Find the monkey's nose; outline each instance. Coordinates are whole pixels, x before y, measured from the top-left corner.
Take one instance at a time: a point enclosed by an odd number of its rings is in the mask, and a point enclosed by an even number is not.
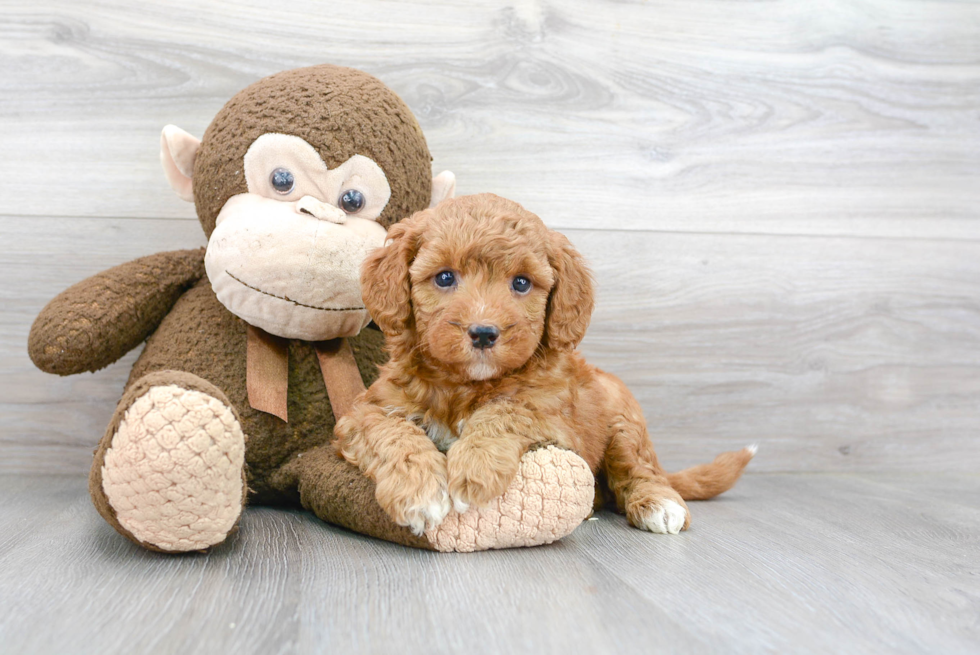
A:
[[[497,327],[488,325],[473,325],[468,328],[468,334],[471,338],[473,347],[480,349],[485,349],[493,347],[499,335],[499,330]]]
[[[323,202],[312,196],[304,196],[296,202],[296,212],[313,216],[318,219],[340,224],[346,223],[347,216],[345,212],[337,207]]]

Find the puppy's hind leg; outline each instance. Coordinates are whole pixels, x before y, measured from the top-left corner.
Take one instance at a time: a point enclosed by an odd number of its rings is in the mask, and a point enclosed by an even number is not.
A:
[[[661,534],[676,534],[690,526],[690,515],[686,505],[680,495],[671,486],[659,463],[649,436],[639,407],[635,400],[630,397],[626,410],[612,421],[614,433],[607,448],[603,465],[609,487],[614,494],[619,508],[634,527]]]

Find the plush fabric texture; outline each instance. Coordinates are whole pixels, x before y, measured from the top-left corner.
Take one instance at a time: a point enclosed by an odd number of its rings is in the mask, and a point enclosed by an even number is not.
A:
[[[202,280],[182,296],[149,339],[130,376],[130,384],[153,372],[171,370],[184,371],[209,382],[221,390],[239,414],[243,429],[249,437],[247,455],[249,488],[256,503],[295,503],[298,499],[295,478],[280,471],[295,455],[331,441],[333,436],[334,417],[313,343],[290,339],[287,346],[289,362],[287,402],[288,422],[250,407],[247,396],[246,379],[247,324],[227,311],[218,301],[206,280]],[[377,364],[384,361],[383,336],[377,329],[368,328],[349,340],[362,378],[368,384],[377,377]]]
[[[35,365],[43,371],[64,376],[104,368],[140,344],[155,328],[181,295],[205,275],[203,248],[154,254],[117,266],[79,282],[55,297],[36,318],[29,334],[28,352]]]
[[[395,524],[374,500],[375,484],[357,469],[340,459],[331,445],[325,445],[295,455],[292,461],[282,468],[282,472],[297,484],[302,506],[326,522],[345,527],[359,533],[413,547],[433,550],[434,546],[426,538],[413,535],[408,529]]]
[[[517,474],[504,494],[483,508],[470,507],[463,515],[452,510],[440,525],[424,534],[436,549],[443,552],[471,552],[479,550],[534,546],[551,543],[567,535],[592,512],[595,494],[595,483],[587,463],[573,452],[551,446],[527,452],[522,458]]]
[[[592,511],[595,491],[594,479],[585,461],[573,452],[553,447],[535,450],[524,454],[518,474],[505,493],[483,508],[469,508],[463,515],[452,510],[439,526],[419,538],[407,528],[396,525],[377,503],[365,504],[361,498],[374,495],[375,484],[356,468],[342,462],[332,446],[324,446],[298,455],[286,469],[298,478],[302,505],[327,522],[347,527],[363,534],[420,548],[449,552],[472,552],[480,550],[533,546],[551,543],[571,533]]]
[[[322,65],[278,73],[253,84],[237,94],[221,109],[205,133],[194,163],[194,191],[198,214],[205,232],[209,237],[214,228],[217,215],[228,198],[247,191],[242,162],[251,143],[266,132],[298,136],[314,146],[330,168],[335,168],[357,153],[369,157],[385,171],[391,190],[391,199],[378,221],[386,227],[428,205],[431,198],[431,159],[422,131],[407,105],[378,79],[361,71],[329,65]]]
[[[200,141],[195,137],[173,125],[166,125],[162,131],[160,157],[164,172],[169,184],[181,199],[192,203],[194,199],[192,179],[194,159]]]
[[[115,438],[131,407],[141,399],[145,398],[157,388],[177,388],[212,399],[222,408],[230,410],[234,424],[240,425],[237,413],[226,396],[215,386],[191,374],[177,371],[166,370],[149,374],[137,380],[131,380],[96,450],[89,478],[89,491],[96,509],[110,525],[130,540],[148,549],[163,552],[172,552],[176,550],[198,550],[191,542],[180,543],[172,541],[168,544],[171,548],[165,548],[150,541],[145,541],[138,537],[120,522],[115,509],[106,493],[104,479],[106,455],[112,447]],[[240,501],[235,521],[225,532],[225,538],[237,528],[237,522],[245,502],[246,487],[245,470],[241,468],[237,477],[241,492],[237,496]],[[135,414],[128,414],[128,429],[139,430]],[[124,511],[131,508],[124,502],[120,504]],[[227,420],[223,409],[217,413]],[[223,503],[233,511],[235,506]],[[144,538],[148,535],[138,530]],[[187,548],[180,549],[181,544]]]
[[[138,540],[168,551],[201,550],[223,541],[237,522],[242,510],[244,491],[242,482],[245,451],[245,437],[232,409],[205,393],[173,384],[151,387],[127,409],[105,454],[102,469],[102,486],[106,499],[115,511],[118,522]]]
[[[318,198],[336,201],[344,190],[355,188],[363,193],[364,203],[354,216],[369,220],[377,219],[390,199],[391,190],[383,170],[369,158],[359,154],[335,168],[329,168],[314,148],[299,137],[281,134],[265,134],[257,139],[249,148],[244,158],[244,172],[249,193],[276,200],[295,202],[305,198],[312,201],[307,207],[319,218],[343,224],[350,217],[345,211],[329,202],[321,202]],[[277,167],[284,167],[293,174],[293,186],[285,193],[273,188],[269,176]]]
[[[205,257],[206,271],[212,287],[224,306],[249,323],[278,336],[308,340],[321,340],[356,334],[372,320],[361,302],[359,280],[360,266],[367,254],[385,242],[386,230],[372,220],[351,218],[341,225],[298,212],[289,204],[248,194],[230,199],[212,236]],[[254,247],[260,239],[262,248]]]
[[[160,253],[120,265],[74,285],[49,303],[34,322],[29,339],[30,356],[40,369],[62,375],[101,369],[145,341],[145,347],[133,367],[117,409],[95,453],[88,486],[97,510],[118,532],[148,549],[169,552],[202,549],[232,534],[244,503],[307,507],[324,520],[361,533],[420,548],[435,548],[430,541],[394,524],[377,504],[373,483],[337,455],[332,447],[335,419],[313,341],[281,339],[288,360],[285,421],[250,406],[246,381],[248,324],[221,305],[205,272],[203,249]],[[233,97],[212,122],[194,159],[193,187],[199,218],[208,237],[214,230],[216,217],[229,198],[246,191],[242,159],[250,144],[262,133],[294,134],[314,146],[332,168],[358,154],[369,157],[385,170],[393,195],[378,222],[385,227],[429,205],[432,185],[429,154],[420,128],[405,104],[378,80],[361,72],[329,65],[285,72],[258,82]],[[382,332],[370,324],[348,340],[356,367],[364,383],[370,385],[387,359]],[[244,441],[244,466],[238,466],[240,493],[233,491],[234,468],[241,459],[239,434]],[[187,157],[172,163],[171,174],[191,165]],[[182,530],[201,524],[202,517],[212,519],[206,530]],[[465,549],[474,540],[456,539]],[[196,457],[214,470],[200,469]],[[170,138],[188,139],[170,130]]]

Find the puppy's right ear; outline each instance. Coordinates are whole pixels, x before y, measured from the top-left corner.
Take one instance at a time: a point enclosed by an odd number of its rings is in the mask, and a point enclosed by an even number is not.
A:
[[[408,329],[412,320],[409,268],[418,248],[418,232],[415,224],[420,222],[421,216],[417,214],[394,225],[388,230],[386,245],[376,249],[365,259],[361,274],[361,288],[363,301],[372,318],[387,335],[398,335]]]
[[[550,237],[551,252],[549,259],[555,274],[555,284],[549,298],[544,339],[548,346],[561,350],[571,350],[577,347],[584,337],[589,324],[594,306],[594,285],[592,276],[583,258],[564,235],[551,230]]]

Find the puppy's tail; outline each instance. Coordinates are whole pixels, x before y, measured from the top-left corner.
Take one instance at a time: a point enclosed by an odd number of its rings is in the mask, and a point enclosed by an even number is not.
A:
[[[730,489],[737,481],[748,463],[757,451],[757,444],[735,451],[725,452],[717,456],[713,462],[692,467],[666,475],[670,484],[681,496],[684,500],[705,500],[716,496]]]

